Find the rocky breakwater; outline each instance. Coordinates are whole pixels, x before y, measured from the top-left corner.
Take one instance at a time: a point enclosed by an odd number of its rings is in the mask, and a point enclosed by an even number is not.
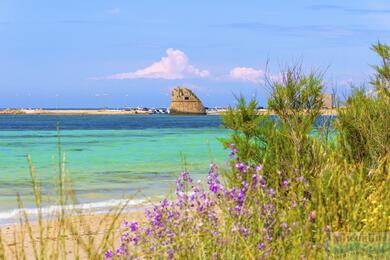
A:
[[[177,87],[172,90],[171,102],[170,107],[170,114],[175,115],[205,115],[206,111],[201,101],[190,89],[182,87]]]

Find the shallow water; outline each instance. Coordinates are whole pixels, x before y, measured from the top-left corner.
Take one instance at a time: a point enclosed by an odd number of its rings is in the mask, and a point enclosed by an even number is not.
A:
[[[102,210],[117,203],[123,203],[123,198],[132,198],[131,205],[135,207],[160,198],[173,188],[176,177],[185,169],[189,170],[195,179],[204,178],[207,174],[210,161],[216,162],[223,166],[229,154],[217,139],[228,136],[229,131],[220,127],[222,123],[220,116],[180,116],[158,115],[144,116],[140,115],[88,116],[58,116],[0,115],[0,223],[8,222],[18,216],[16,193],[20,193],[26,208],[32,215],[35,211],[27,155],[31,156],[38,178],[43,184],[45,193],[53,194],[53,174],[58,162],[57,124],[60,128],[61,149],[65,157],[66,173],[71,176],[78,200],[78,208]],[[323,124],[334,117],[319,117],[315,125]],[[57,208],[48,206],[45,210],[48,214]]]
[[[67,171],[71,176],[80,204],[97,205],[112,204],[112,199],[119,199],[136,194],[135,200],[150,198],[166,194],[172,187],[178,174],[186,167],[197,179],[206,175],[210,161],[224,162],[228,153],[216,139],[228,135],[228,130],[220,128],[221,120],[219,116],[169,116],[165,115],[143,116],[43,116],[14,115],[16,116],[0,116],[0,218],[8,216],[16,207],[16,193],[20,192],[26,208],[33,207],[33,197],[26,155],[31,155],[38,177],[42,180],[46,190],[52,191],[53,169],[58,161],[57,122],[60,126],[61,148],[65,156],[65,163]]]

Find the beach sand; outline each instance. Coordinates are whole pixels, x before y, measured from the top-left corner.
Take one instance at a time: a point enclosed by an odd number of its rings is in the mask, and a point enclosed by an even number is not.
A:
[[[111,230],[111,237],[107,240],[110,247],[118,247],[121,231],[121,225],[124,220],[134,221],[142,221],[144,214],[143,210],[138,211],[126,212],[121,214],[114,222],[114,215],[93,214],[70,217],[66,219],[67,225],[73,227],[75,231],[72,235],[71,228],[66,228],[61,240],[58,236],[58,230],[59,222],[55,220],[51,220],[43,221],[42,225],[44,228],[43,236],[45,239],[45,251],[48,255],[44,259],[62,258],[50,255],[59,250],[66,255],[66,259],[76,259],[78,255],[80,259],[101,259],[103,252],[100,246],[107,231]],[[40,230],[38,222],[31,222],[31,231],[30,233],[27,226],[22,227],[18,224],[4,225],[0,226],[0,259],[18,259],[16,251],[20,253],[24,250],[25,259],[35,259],[33,245],[31,242],[30,235],[31,234],[39,252],[39,244]],[[100,253],[94,257],[88,256],[88,248],[92,249],[92,253]],[[65,249],[57,249],[58,243],[64,241]],[[84,242],[86,246],[81,246]]]
[[[52,110],[42,109],[6,109],[0,111],[0,114],[9,114],[13,115],[17,114],[32,115],[126,115],[145,114],[145,115],[150,113],[147,111],[123,110],[125,109],[80,109]]]

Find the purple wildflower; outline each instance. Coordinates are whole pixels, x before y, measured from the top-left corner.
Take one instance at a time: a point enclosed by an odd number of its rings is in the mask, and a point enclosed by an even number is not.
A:
[[[239,206],[242,206],[244,202],[245,198],[245,192],[241,191],[238,193],[237,199],[237,203],[238,201]]]
[[[219,189],[221,189],[223,188],[221,184],[220,183],[218,175],[218,168],[216,165],[212,164],[210,166],[210,170],[208,176],[208,178],[209,190],[213,192],[214,193],[218,193]]]
[[[236,168],[241,172],[243,172],[245,165],[244,163],[240,162],[241,163],[237,163],[235,166],[235,168]]]
[[[214,192],[215,193],[219,192],[218,191],[218,184],[214,183],[211,183],[210,186],[210,191]]]
[[[114,256],[114,254],[112,250],[109,250],[105,253],[104,258],[104,259],[108,260],[113,258]]]
[[[187,188],[188,190],[188,186],[190,186],[191,185],[193,181],[191,178],[189,173],[185,171],[184,172],[183,171],[178,179],[177,178],[176,185],[176,194],[179,194],[186,191]]]
[[[132,221],[133,222],[124,221],[122,225],[123,227],[127,227],[128,228],[133,232],[137,231],[139,226],[138,222]]]
[[[235,153],[232,151],[229,156],[231,159],[235,157]]]
[[[263,166],[260,164],[256,166],[255,167],[254,169],[256,173],[258,173],[262,171]]]
[[[315,220],[315,211],[311,211],[309,215],[309,218],[310,222],[314,222]]]
[[[264,243],[259,243],[257,246],[258,249],[261,250],[262,250],[266,247]]]
[[[116,255],[121,256],[126,256],[127,254],[127,245],[126,247],[123,243],[116,251]]]
[[[125,243],[129,242],[129,233],[125,232],[126,233],[123,233],[120,239],[121,243]]]
[[[252,184],[253,188],[256,188],[259,181],[259,176],[257,174],[253,174],[252,177]]]
[[[229,156],[231,159],[234,158],[237,153],[238,150],[237,149],[234,144],[230,144],[229,143],[228,148],[232,150],[230,156]]]
[[[249,234],[249,233],[247,229],[242,227],[239,228],[240,233],[244,235],[246,238]]]
[[[168,259],[173,259],[174,255],[174,251],[175,252],[172,248],[169,248],[167,252],[168,254]]]
[[[240,206],[236,206],[234,209],[234,212],[235,210],[238,214],[241,210],[241,207]]]
[[[135,244],[133,245],[137,245],[139,240],[139,237],[137,236],[135,236],[131,238],[131,241]]]
[[[235,199],[236,195],[236,191],[233,187],[230,191],[228,191],[226,195],[229,196],[230,196],[231,199]]]
[[[275,195],[275,191],[271,188],[268,190],[268,194],[271,196],[274,196]]]

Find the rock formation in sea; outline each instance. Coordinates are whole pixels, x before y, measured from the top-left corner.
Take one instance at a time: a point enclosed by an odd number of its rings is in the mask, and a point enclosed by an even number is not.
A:
[[[200,100],[190,89],[182,87],[175,87],[172,91],[170,110],[170,114],[175,115],[202,115],[206,114],[205,108]]]

